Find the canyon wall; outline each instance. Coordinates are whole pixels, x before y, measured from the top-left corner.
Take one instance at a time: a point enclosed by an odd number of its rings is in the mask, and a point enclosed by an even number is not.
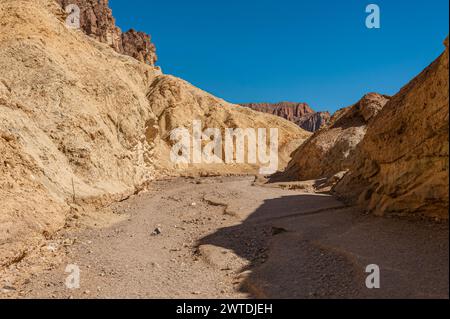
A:
[[[115,30],[107,21],[111,22],[110,11],[106,10],[104,18],[95,17],[103,22],[87,27],[97,36],[89,38],[82,32],[68,28],[58,3],[53,0],[0,0],[0,9],[0,127],[0,267],[9,265],[47,238],[82,214],[89,214],[91,210],[130,196],[143,188],[146,183],[159,176],[204,173],[227,174],[257,171],[258,165],[190,165],[180,166],[171,162],[169,153],[174,142],[170,140],[171,129],[182,127],[191,128],[194,120],[201,120],[203,125],[213,128],[279,128],[280,170],[288,162],[289,156],[310,134],[284,119],[231,104],[207,93],[178,78],[162,74],[158,68],[117,52],[117,48],[101,43]],[[107,1],[92,2],[104,5]]]
[[[392,98],[369,126],[365,138],[358,147],[351,168],[334,190],[337,195],[351,204],[358,204],[379,215],[389,214],[404,215],[422,215],[448,219],[449,189],[449,74],[449,51],[447,38],[445,42],[446,49],[443,54]]]

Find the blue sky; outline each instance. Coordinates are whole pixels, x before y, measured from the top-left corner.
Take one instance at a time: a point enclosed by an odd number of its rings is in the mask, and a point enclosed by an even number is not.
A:
[[[118,26],[125,31],[131,28],[150,33],[156,46],[160,64],[164,73],[178,76],[211,93],[234,103],[291,101],[308,103],[317,110],[333,111],[356,102],[364,94],[372,91],[392,95],[434,60],[443,50],[443,41],[448,34],[449,12],[449,0],[347,0],[343,1],[333,0],[181,0],[164,1],[140,0],[109,0]],[[365,24],[365,7],[371,3],[377,3],[381,9],[381,29],[366,29]]]

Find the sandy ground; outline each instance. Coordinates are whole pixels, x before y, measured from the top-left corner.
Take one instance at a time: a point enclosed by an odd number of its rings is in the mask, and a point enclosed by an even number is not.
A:
[[[331,196],[263,186],[254,185],[254,177],[211,177],[198,179],[178,178],[154,182],[149,192],[137,195],[112,207],[120,222],[108,227],[80,228],[66,230],[64,236],[69,239],[69,245],[50,247],[64,252],[64,262],[34,274],[20,286],[14,287],[13,291],[3,291],[3,298],[19,293],[21,298],[295,298],[449,298],[448,224],[438,224],[427,221],[412,221],[375,217],[345,206]],[[365,267],[370,264],[377,264],[381,271],[381,289],[366,289]],[[65,285],[67,264],[76,264],[80,269],[80,289],[68,289]]]

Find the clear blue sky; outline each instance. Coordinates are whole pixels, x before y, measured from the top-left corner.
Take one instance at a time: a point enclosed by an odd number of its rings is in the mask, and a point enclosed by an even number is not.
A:
[[[333,111],[356,102],[365,93],[373,91],[392,95],[434,60],[443,50],[443,41],[448,34],[449,12],[449,0],[308,0],[174,0],[170,1],[134,0],[109,0],[118,26],[125,31],[132,27],[151,34],[157,49],[160,65],[165,73],[180,77],[213,94],[234,103],[291,101],[308,103],[317,110]],[[381,29],[366,29],[365,24],[365,6],[371,3],[377,3],[381,9]]]

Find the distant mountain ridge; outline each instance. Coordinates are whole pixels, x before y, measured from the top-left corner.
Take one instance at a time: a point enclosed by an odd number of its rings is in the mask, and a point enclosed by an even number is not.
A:
[[[331,117],[330,112],[315,112],[307,103],[287,102],[280,102],[278,103],[251,103],[241,104],[242,106],[250,108],[257,111],[276,115],[295,123],[304,129],[311,132],[315,132],[328,123]]]
[[[294,122],[302,128],[310,132],[315,132],[322,128],[323,127],[328,124],[331,118],[331,114],[328,112],[316,112],[311,114],[307,114],[296,120]]]

